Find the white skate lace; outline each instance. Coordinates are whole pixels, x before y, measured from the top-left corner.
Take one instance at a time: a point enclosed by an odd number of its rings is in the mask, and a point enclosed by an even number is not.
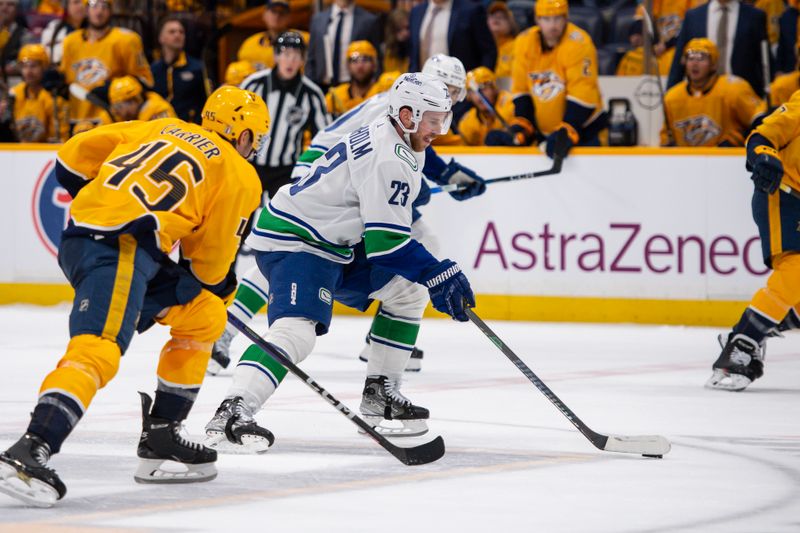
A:
[[[240,397],[233,402],[231,410],[234,415],[238,417],[239,420],[246,423],[253,422],[254,419],[252,413],[249,408]]]
[[[42,445],[38,446],[34,446],[31,451],[32,456],[42,467],[46,467],[48,461],[50,457],[50,451],[46,445]]]
[[[387,378],[384,384],[384,389],[386,394],[391,400],[404,406],[409,406],[413,403],[399,391],[401,380],[399,379],[393,379]]]

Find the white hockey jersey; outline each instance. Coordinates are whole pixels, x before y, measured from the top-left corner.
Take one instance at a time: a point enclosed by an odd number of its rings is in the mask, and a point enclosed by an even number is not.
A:
[[[353,258],[355,246],[363,240],[367,259],[414,281],[418,281],[422,271],[439,262],[418,243],[410,238],[413,202],[420,190],[425,154],[411,150],[388,119],[382,117],[339,139],[324,155],[316,160],[302,179],[281,188],[260,215],[246,242],[251,248],[260,251],[308,252],[338,263],[349,263]]]

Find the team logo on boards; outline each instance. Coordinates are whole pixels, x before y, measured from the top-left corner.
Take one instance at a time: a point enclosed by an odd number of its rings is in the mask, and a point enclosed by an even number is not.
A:
[[[58,247],[60,243],[61,234],[69,219],[69,206],[72,199],[69,193],[56,181],[54,161],[50,160],[45,166],[38,178],[34,187],[32,202],[32,215],[36,232],[43,245],[53,256],[57,256]]]

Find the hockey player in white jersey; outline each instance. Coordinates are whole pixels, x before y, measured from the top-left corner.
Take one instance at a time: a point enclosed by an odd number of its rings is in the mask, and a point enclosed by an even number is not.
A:
[[[383,92],[372,97],[340,117],[326,128],[315,135],[308,148],[299,158],[292,175],[295,180],[302,177],[316,160],[346,135],[384,115],[388,104],[389,92]],[[484,180],[473,171],[461,165],[452,158],[448,164],[429,146],[425,151],[425,165],[422,171],[424,176],[440,185],[459,184],[466,188],[450,193],[453,198],[460,201],[482,194],[485,190]],[[244,273],[230,311],[238,318],[246,323],[267,304],[266,281],[256,266]],[[427,60],[421,71],[445,82],[453,105],[464,100],[466,93],[466,72],[460,59],[442,54],[436,54]],[[434,254],[438,252],[438,243],[423,220],[417,208],[428,203],[430,196],[428,184],[423,179],[420,193],[413,205],[412,237],[423,244]],[[228,324],[222,336],[215,344],[208,366],[208,372],[213,375],[217,374],[231,362],[229,353],[231,341],[239,333],[232,325]],[[423,352],[415,346],[407,365],[406,371],[420,371]],[[366,344],[360,355],[362,361],[368,360],[370,339],[368,334]],[[382,311],[378,308],[375,326]]]
[[[437,260],[423,245],[411,238],[412,204],[421,189],[425,150],[434,138],[447,132],[452,119],[451,102],[445,84],[427,74],[403,74],[391,88],[385,115],[342,138],[311,166],[307,174],[292,185],[281,188],[260,215],[246,243],[255,250],[258,267],[269,283],[268,332],[264,338],[296,363],[303,361],[314,348],[316,336],[328,332],[334,300],[364,311],[372,299],[380,299],[384,311],[373,331],[370,356],[360,409],[365,418],[387,433],[411,437],[427,432],[428,409],[415,405],[399,392],[401,376],[416,339],[427,298],[419,298],[427,291],[435,309],[466,322],[465,306],[474,306],[474,297],[467,279],[453,260]],[[206,428],[208,445],[222,450],[231,443],[255,452],[265,451],[273,437],[252,419],[288,372],[253,344],[245,352],[235,370],[229,392]]]

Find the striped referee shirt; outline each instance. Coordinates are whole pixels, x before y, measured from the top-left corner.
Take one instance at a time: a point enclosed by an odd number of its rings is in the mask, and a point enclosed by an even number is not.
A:
[[[330,120],[327,110],[324,96],[320,88],[307,77],[300,75],[291,80],[286,81],[279,79],[274,69],[265,69],[250,76],[242,82],[241,88],[254,92],[262,97],[268,106],[270,117],[270,139],[259,151],[256,157],[255,165],[270,167],[293,166],[302,151],[303,134],[306,129],[310,130],[312,136],[327,126]]]

